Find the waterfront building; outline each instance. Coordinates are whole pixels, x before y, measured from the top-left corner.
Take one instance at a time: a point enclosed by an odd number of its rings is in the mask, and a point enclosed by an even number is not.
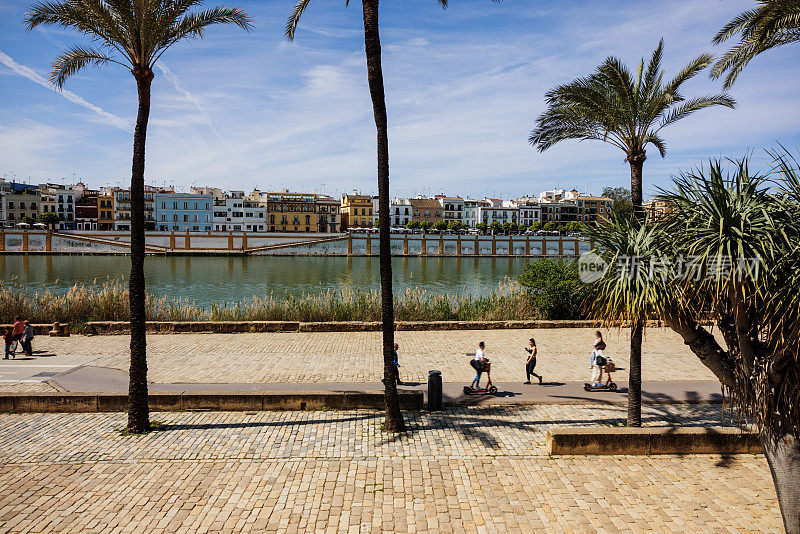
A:
[[[613,204],[613,200],[609,198],[589,195],[579,195],[571,199],[577,205],[577,221],[587,225],[596,225],[603,219],[609,218],[611,214],[611,208]]]
[[[285,190],[281,192],[267,193],[267,209],[269,232],[316,232],[318,228],[316,195],[307,193],[296,193]]]
[[[372,197],[368,195],[350,194],[342,195],[340,211],[341,211],[341,217],[342,229],[358,227],[372,227],[373,211]]]
[[[502,199],[484,198],[482,203],[477,206],[477,218],[478,222],[491,226],[495,221],[501,224],[508,223],[517,223],[518,215],[518,208],[513,206],[505,205]]]
[[[475,229],[480,220],[478,217],[478,208],[486,204],[483,200],[465,199],[462,219],[463,224],[468,228]]]
[[[80,181],[75,187],[75,221],[77,230],[98,230],[99,218],[98,198],[99,194],[98,190],[89,189]]]
[[[442,206],[437,199],[418,197],[410,199],[412,210],[412,220],[417,221],[421,223],[427,221],[433,223],[443,220],[442,214],[443,210]]]
[[[508,205],[518,208],[518,217],[517,224],[528,227],[535,223],[541,222],[541,207],[535,199],[528,197],[522,197],[512,201],[508,201]]]
[[[455,222],[464,223],[464,199],[460,197],[448,197],[441,195],[437,195],[437,199],[441,205],[443,210],[443,220],[447,223]]]
[[[116,231],[131,231],[131,194],[129,189],[112,188],[111,192],[113,199],[113,217],[114,215],[113,228]],[[151,186],[145,186],[144,195],[144,208],[145,230],[156,230],[156,222],[154,210],[154,199],[157,189]]]
[[[391,219],[390,224],[395,227],[405,227],[412,219],[412,208],[409,199],[397,197],[392,200],[390,205]]]
[[[193,231],[212,231],[212,208],[214,200],[212,195],[189,193],[178,193],[166,192],[164,193],[155,193],[155,215],[158,231],[176,231],[180,232]]]
[[[336,233],[341,230],[339,212],[341,203],[334,198],[326,195],[318,195],[315,195],[315,202],[317,206],[317,210],[318,232],[323,233]]]
[[[75,230],[75,214],[74,205],[75,193],[73,185],[49,184],[41,184],[38,186],[41,196],[41,213],[55,213],[61,221],[58,226],[58,229],[67,230]]]
[[[100,190],[97,197],[98,209],[98,230],[109,231],[114,230],[114,222],[115,218],[114,213],[114,201],[113,192],[106,188]]]
[[[14,226],[22,222],[25,217],[36,219],[40,210],[41,202],[41,197],[40,193],[36,187],[25,184],[20,184],[13,182],[0,182],[0,220],[4,226]]]

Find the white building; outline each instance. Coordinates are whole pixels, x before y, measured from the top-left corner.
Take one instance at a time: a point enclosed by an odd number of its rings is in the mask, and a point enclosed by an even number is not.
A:
[[[379,196],[372,196],[372,208],[373,206],[372,213],[373,215],[371,219],[372,226],[376,227],[379,220]]]
[[[518,208],[511,206],[505,206],[501,199],[484,198],[482,205],[477,206],[477,214],[478,222],[491,226],[495,221],[501,224],[508,223],[517,223],[518,215]]]
[[[397,197],[392,200],[390,207],[391,216],[390,225],[394,227],[405,227],[412,219],[412,209],[411,204],[408,198],[403,198]]]
[[[530,226],[535,223],[541,223],[541,206],[533,199],[529,197],[523,197],[512,201],[507,201],[507,204],[518,209],[518,217],[517,224],[526,226]]]
[[[479,208],[488,205],[485,201],[481,200],[468,199],[464,199],[463,203],[462,222],[468,228],[474,229],[480,221],[479,216]]]
[[[214,201],[213,212],[213,225],[215,231],[243,231],[245,222],[244,195],[244,191],[230,191],[224,199],[219,199]]]
[[[60,217],[59,229],[63,229],[70,230],[75,228],[75,212],[74,207],[75,193],[73,185],[41,184],[38,186],[41,196],[40,204],[42,213],[55,213]]]

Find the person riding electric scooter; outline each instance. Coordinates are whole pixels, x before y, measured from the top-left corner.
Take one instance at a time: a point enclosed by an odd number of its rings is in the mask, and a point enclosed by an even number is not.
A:
[[[470,361],[470,365],[476,370],[476,376],[470,385],[464,387],[464,393],[468,395],[475,393],[486,393],[493,394],[497,392],[497,388],[492,385],[490,373],[491,365],[489,361],[485,356],[484,352],[485,346],[484,342],[480,342],[474,358]],[[484,371],[487,375],[487,383],[484,388],[480,388],[479,383],[481,375]]]

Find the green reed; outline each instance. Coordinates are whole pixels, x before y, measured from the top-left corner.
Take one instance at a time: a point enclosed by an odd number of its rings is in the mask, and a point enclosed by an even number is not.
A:
[[[305,322],[344,321],[380,321],[380,292],[355,289],[347,286],[311,294],[293,295],[272,293],[236,302],[214,302],[209,306],[202,306],[189,299],[160,297],[148,294],[146,304],[147,320],[154,321],[299,321]],[[119,280],[110,280],[95,286],[76,285],[62,293],[55,293],[48,290],[30,291],[14,281],[0,283],[0,322],[7,322],[17,314],[35,323],[69,322],[77,328],[89,321],[124,321],[129,319],[128,296],[127,286]],[[467,292],[445,293],[433,293],[417,288],[412,288],[395,295],[395,319],[401,321],[479,320],[500,320],[536,318],[538,314],[524,288],[515,281],[507,279],[487,294],[473,295]]]

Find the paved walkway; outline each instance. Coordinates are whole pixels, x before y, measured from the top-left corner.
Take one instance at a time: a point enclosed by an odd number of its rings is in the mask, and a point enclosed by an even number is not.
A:
[[[165,430],[144,436],[121,436],[118,431],[125,423],[125,414],[0,414],[0,532],[312,532],[693,532],[781,532],[781,522],[768,468],[762,456],[547,457],[545,450],[545,430],[560,425],[616,425],[624,421],[624,406],[456,407],[437,414],[407,413],[410,432],[395,437],[380,431],[381,414],[365,411],[222,413],[153,413]],[[645,423],[719,424],[719,406],[645,406]]]
[[[354,382],[377,383],[383,375],[380,354],[380,332],[350,333],[169,334],[148,336],[148,356],[149,380],[158,383],[294,383],[300,384]],[[468,362],[479,341],[486,341],[487,355],[493,362],[492,378],[496,382],[521,383],[524,379],[525,354],[522,348],[532,336],[536,338],[539,351],[537,370],[549,382],[584,382],[589,378],[588,357],[594,338],[592,329],[539,329],[535,330],[514,330],[397,332],[402,379],[412,382],[426,382],[429,369],[442,370],[444,382],[468,384],[475,375]],[[41,373],[60,373],[81,365],[89,365],[125,370],[129,367],[129,336],[73,336],[68,338],[38,337],[35,342],[36,354],[33,360],[0,361],[0,391],[49,390],[47,385],[39,385],[50,378]],[[714,381],[714,377],[671,330],[653,328],[647,331],[643,349],[643,381],[648,382],[684,380],[691,381]],[[617,383],[627,382],[628,331],[606,331],[607,353],[621,368],[613,377]]]

